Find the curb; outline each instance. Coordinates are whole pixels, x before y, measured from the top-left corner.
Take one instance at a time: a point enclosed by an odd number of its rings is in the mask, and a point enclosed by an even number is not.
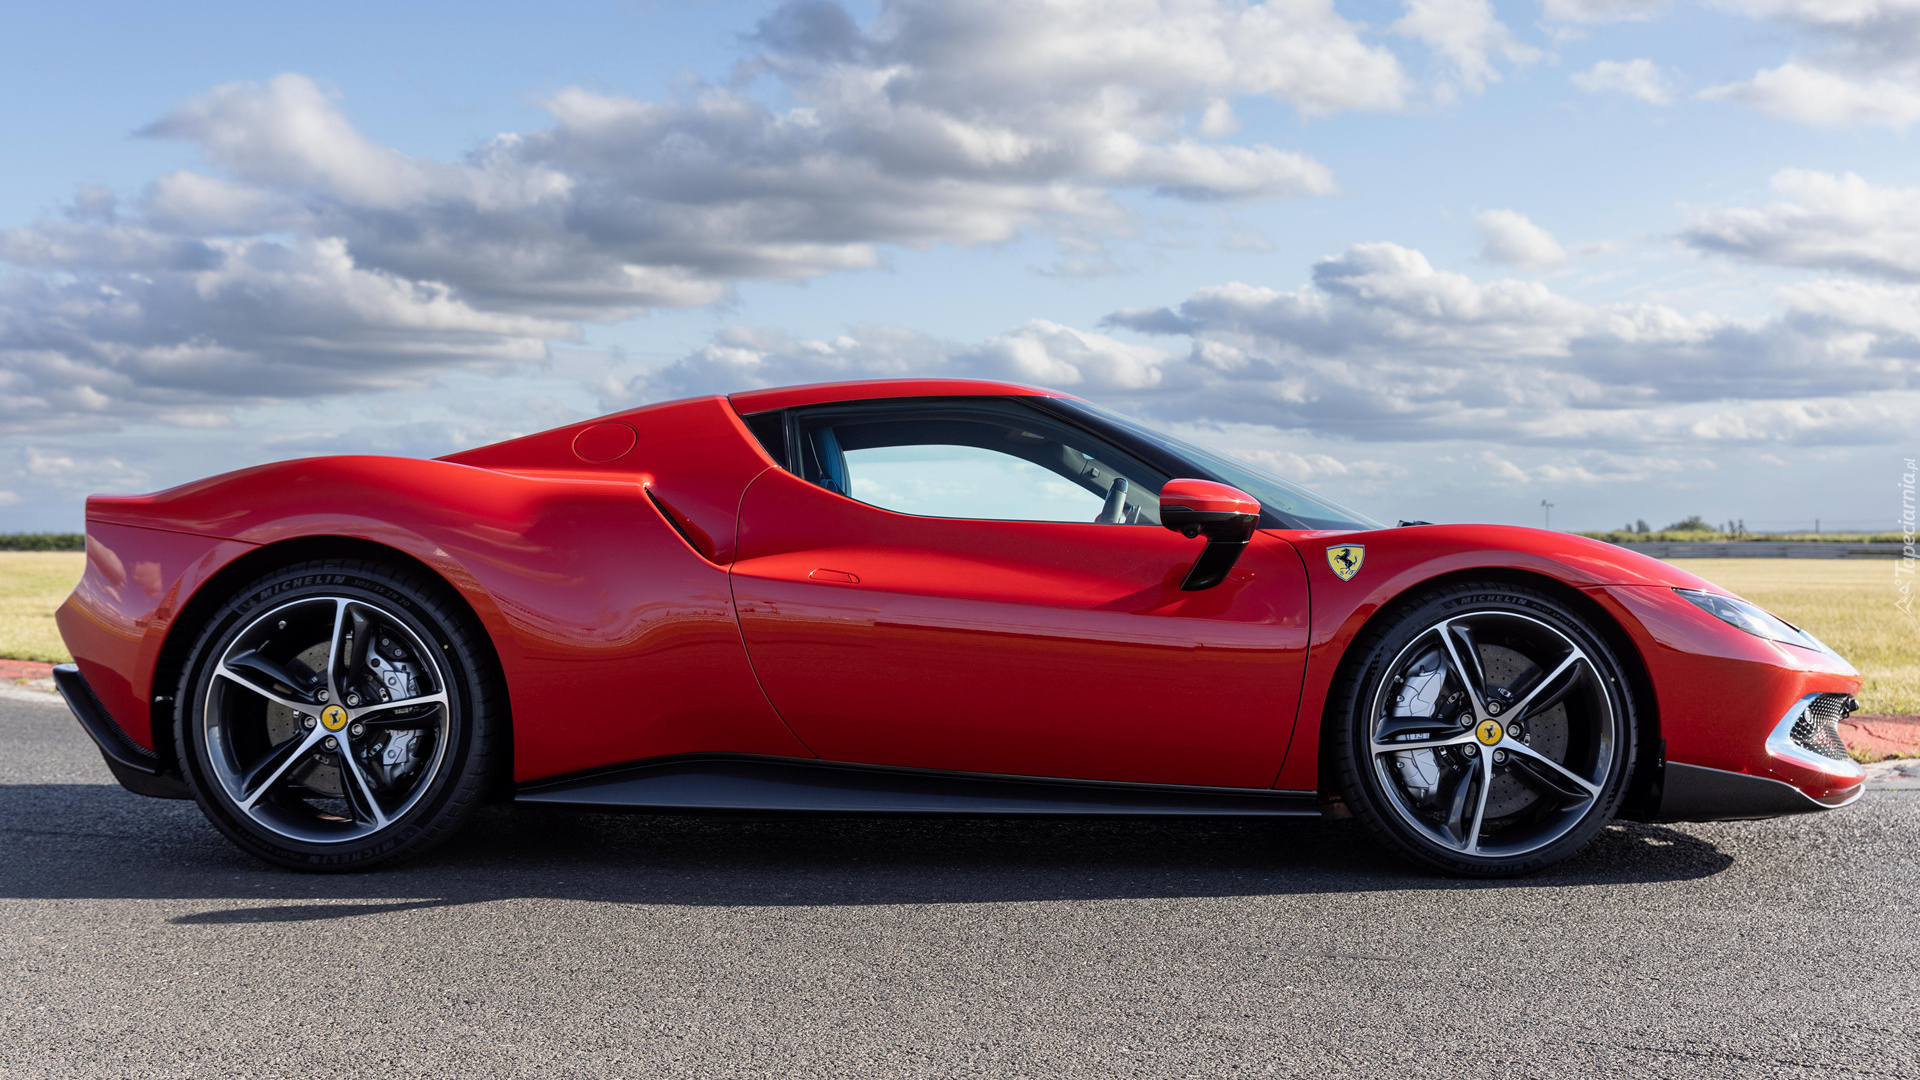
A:
[[[1920,755],[1920,714],[1873,714],[1859,713],[1838,724],[1842,738],[1848,748],[1866,756],[1869,762]]]
[[[50,679],[54,665],[50,663],[0,658],[0,680],[43,679]]]
[[[19,700],[29,700],[48,696],[58,701],[58,691],[52,679],[53,664],[44,662],[0,659],[0,695]]]

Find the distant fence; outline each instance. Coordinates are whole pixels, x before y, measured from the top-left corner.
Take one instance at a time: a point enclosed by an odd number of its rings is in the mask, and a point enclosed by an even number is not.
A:
[[[1616,545],[1656,558],[1892,558],[1904,555],[1903,545],[1895,542],[1870,542],[1764,541],[1755,540],[1714,542],[1654,541]]]

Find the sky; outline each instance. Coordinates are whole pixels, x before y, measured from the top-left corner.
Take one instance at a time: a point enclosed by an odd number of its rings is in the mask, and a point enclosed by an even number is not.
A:
[[[1920,90],[1920,0],[1212,0],[715,1],[525,5],[11,5],[0,22],[0,532],[78,530],[88,492],[153,490],[264,461],[335,452],[431,456],[654,401],[768,385],[899,375],[989,376],[1059,388],[1232,453],[1379,518],[1610,528],[1698,515],[1764,529],[1892,529],[1904,461],[1920,453]]]

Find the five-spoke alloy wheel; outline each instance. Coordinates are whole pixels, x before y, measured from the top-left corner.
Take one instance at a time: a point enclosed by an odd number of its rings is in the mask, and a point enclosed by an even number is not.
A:
[[[1522,873],[1551,864],[1577,850],[1616,813],[1630,777],[1636,749],[1633,704],[1618,662],[1604,640],[1575,612],[1554,597],[1510,585],[1468,585],[1434,591],[1401,606],[1356,651],[1357,658],[1336,693],[1337,723],[1329,731],[1336,784],[1353,813],[1390,845],[1426,863],[1457,873],[1489,876]]]
[[[468,618],[433,584],[385,566],[331,560],[289,568],[255,582],[216,613],[193,652],[178,700],[177,752],[202,811],[241,846],[269,861],[305,869],[356,868],[426,849],[456,829],[484,793],[493,703],[490,660]]]

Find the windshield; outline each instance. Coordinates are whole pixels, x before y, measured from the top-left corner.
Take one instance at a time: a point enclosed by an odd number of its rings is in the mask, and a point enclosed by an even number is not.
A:
[[[1123,416],[1083,401],[1053,399],[1058,405],[1088,415],[1102,423],[1119,428],[1172,457],[1189,463],[1209,474],[1198,478],[1215,480],[1239,488],[1259,500],[1264,510],[1272,512],[1288,528],[1327,530],[1381,529],[1383,524],[1323,498],[1299,486],[1223,454],[1177,439]]]

